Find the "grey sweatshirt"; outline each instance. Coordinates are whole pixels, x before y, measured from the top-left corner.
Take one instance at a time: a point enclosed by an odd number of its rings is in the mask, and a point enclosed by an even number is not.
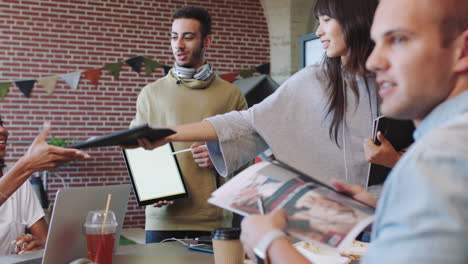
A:
[[[226,114],[214,116],[207,119],[215,128],[219,141],[207,143],[210,156],[217,170],[221,175],[226,176],[265,150],[270,147],[276,158],[328,184],[333,178],[354,184],[366,186],[368,165],[364,155],[363,142],[365,138],[370,137],[372,128],[372,122],[378,115],[378,102],[374,81],[369,83],[370,95],[369,97],[363,78],[357,78],[360,96],[359,104],[355,99],[354,94],[348,89],[348,98],[345,117],[346,123],[345,129],[339,131],[339,139],[340,149],[329,136],[328,132],[330,121],[329,117],[325,118],[327,101],[326,94],[326,80],[322,73],[319,65],[314,65],[301,70],[290,78],[273,94],[260,103],[244,111],[234,111]]]

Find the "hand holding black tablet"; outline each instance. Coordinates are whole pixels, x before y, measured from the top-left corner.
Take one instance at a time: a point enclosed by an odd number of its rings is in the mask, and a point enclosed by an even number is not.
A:
[[[73,148],[77,149],[97,147],[115,146],[126,145],[138,145],[137,138],[145,138],[150,141],[154,141],[162,139],[168,136],[177,133],[173,130],[168,128],[160,127],[155,127],[145,124],[143,125],[137,126],[127,130],[118,131],[118,132],[108,135],[97,137],[90,140],[67,146],[67,148]]]

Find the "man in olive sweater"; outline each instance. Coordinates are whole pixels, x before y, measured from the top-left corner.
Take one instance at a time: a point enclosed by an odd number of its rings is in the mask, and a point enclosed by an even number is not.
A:
[[[145,86],[138,97],[136,118],[132,121],[132,126],[147,123],[151,125],[169,126],[200,121],[207,117],[236,110],[242,110],[247,108],[246,102],[239,88],[219,78],[213,71],[210,65],[205,62],[205,52],[212,42],[211,29],[211,17],[204,8],[187,6],[176,10],[172,17],[171,46],[176,61],[175,65],[166,76]],[[211,193],[217,188],[218,179],[214,169],[199,167],[190,152],[177,155],[183,177],[189,193],[189,198],[179,199],[169,203],[162,202],[146,207],[146,243],[159,242],[164,239],[173,237],[180,238],[208,235],[213,229],[224,226],[231,226],[232,215],[206,202]],[[191,147],[191,143],[187,142],[173,143],[175,151]]]

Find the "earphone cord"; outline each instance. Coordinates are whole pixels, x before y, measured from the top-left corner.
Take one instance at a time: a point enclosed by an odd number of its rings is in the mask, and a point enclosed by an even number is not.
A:
[[[159,242],[160,243],[162,243],[170,241],[175,241],[180,243],[184,245],[185,246],[197,246],[204,245],[206,244],[200,243],[196,243],[194,244],[188,243],[184,241],[183,240],[185,239],[180,239],[172,237],[173,238],[167,238]],[[191,240],[190,238],[189,240]]]
[[[343,78],[343,86],[344,106],[343,116],[342,127],[342,132],[343,152],[344,163],[345,175],[345,179],[346,183],[350,183],[348,181],[348,169],[347,165],[346,146],[346,139],[345,135],[346,123],[346,115],[347,109],[346,102],[347,104],[346,95],[346,88],[345,86],[346,84]]]

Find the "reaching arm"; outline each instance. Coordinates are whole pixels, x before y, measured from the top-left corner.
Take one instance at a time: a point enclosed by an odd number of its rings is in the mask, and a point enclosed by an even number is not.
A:
[[[176,134],[171,135],[163,139],[156,141],[152,142],[144,138],[139,138],[138,141],[139,144],[135,146],[121,146],[125,148],[130,148],[143,147],[144,149],[151,150],[155,148],[163,145],[170,142],[176,142],[180,141],[184,142],[199,141],[215,141],[219,139],[214,128],[209,121],[204,120],[204,121],[194,123],[179,125],[170,128],[176,131]]]
[[[50,130],[50,124],[45,124],[43,129],[33,142],[27,151],[13,167],[13,168],[0,179],[0,204],[1,206],[30,176],[33,172],[54,168],[68,161],[81,158],[89,158],[89,155],[76,149],[69,149],[48,145],[45,140]]]
[[[171,141],[218,141],[218,136],[214,128],[209,121],[204,120],[200,122],[181,125],[176,126],[172,127],[177,133],[171,136]]]

